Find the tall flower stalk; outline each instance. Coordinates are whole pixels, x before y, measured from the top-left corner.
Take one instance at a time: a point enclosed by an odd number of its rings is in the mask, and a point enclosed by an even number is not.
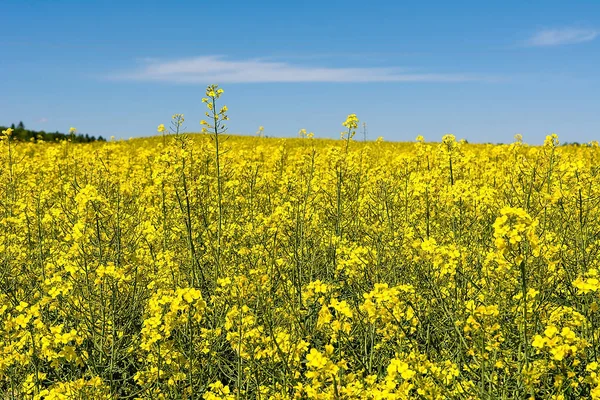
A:
[[[219,138],[221,134],[225,133],[227,129],[224,122],[229,119],[227,115],[228,108],[224,104],[217,112],[217,101],[225,91],[214,84],[208,86],[206,90],[206,97],[201,100],[205,103],[208,110],[205,114],[209,120],[203,120],[199,123],[202,125],[202,133],[213,135],[215,150],[215,160],[217,183],[218,207],[217,241],[216,246],[216,275],[219,276],[220,272],[223,215],[223,204],[222,199],[223,197],[220,152],[220,147]]]
[[[349,144],[355,135],[356,134],[356,130],[358,126],[359,120],[356,114],[348,114],[346,121],[342,125],[347,128],[347,131],[341,132],[341,137],[345,142],[345,149],[346,153],[348,152]]]

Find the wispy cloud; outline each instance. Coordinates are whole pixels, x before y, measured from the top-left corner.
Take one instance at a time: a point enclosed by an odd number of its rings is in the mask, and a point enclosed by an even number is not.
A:
[[[39,123],[44,123],[48,122],[48,118],[44,117],[40,118],[36,121]]]
[[[554,46],[587,42],[595,39],[599,35],[599,31],[592,29],[568,28],[563,28],[561,29],[548,29],[542,30],[536,33],[530,38],[527,40],[526,44],[530,46]]]
[[[213,82],[226,83],[264,83],[305,82],[459,82],[489,80],[485,78],[469,74],[451,73],[414,73],[398,68],[364,67],[353,68],[345,67],[325,67],[301,65],[262,59],[231,60],[221,56],[202,56],[169,61],[161,61],[149,59],[143,60],[141,66],[133,71],[112,75],[110,78],[128,80],[170,82],[174,83],[205,84]]]

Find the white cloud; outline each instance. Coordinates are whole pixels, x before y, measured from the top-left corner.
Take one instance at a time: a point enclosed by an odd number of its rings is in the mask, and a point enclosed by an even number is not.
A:
[[[533,35],[527,42],[528,45],[533,46],[552,46],[581,43],[593,40],[600,34],[597,30],[591,29],[567,28],[561,29],[550,29],[542,30]]]
[[[230,60],[220,56],[202,56],[169,61],[161,61],[150,59],[143,60],[143,65],[136,70],[112,76],[117,79],[145,81],[156,81],[177,83],[206,84],[214,82],[223,83],[318,82],[459,82],[488,80],[483,78],[467,74],[437,73],[409,73],[397,68],[363,67],[356,68],[342,67],[323,67],[300,65],[294,65],[287,62],[277,62],[260,59]]]
[[[48,122],[48,119],[44,117],[41,118],[36,121],[39,123],[44,123]]]

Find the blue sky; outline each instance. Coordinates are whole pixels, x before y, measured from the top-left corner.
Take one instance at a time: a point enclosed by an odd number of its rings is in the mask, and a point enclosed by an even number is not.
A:
[[[159,123],[167,123],[173,113],[185,113],[187,131],[199,131],[203,112],[201,100],[206,84],[217,83],[226,91],[222,99],[230,111],[230,133],[252,134],[262,124],[268,136],[295,136],[300,127],[315,132],[316,137],[338,137],[347,113],[356,113],[367,125],[370,138],[382,136],[387,140],[413,140],[419,133],[436,142],[447,132],[474,142],[510,142],[515,133],[523,133],[526,142],[539,143],[548,133],[557,132],[563,142],[600,140],[600,1],[390,1],[227,1],[223,2],[189,1],[0,0],[0,126],[22,120],[28,128],[65,131],[72,125],[86,133],[123,138],[153,135]]]

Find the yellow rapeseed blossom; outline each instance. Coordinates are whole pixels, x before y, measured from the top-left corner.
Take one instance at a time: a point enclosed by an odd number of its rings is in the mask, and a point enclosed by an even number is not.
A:
[[[554,134],[538,146],[527,144],[519,134],[511,145],[470,144],[450,134],[427,141],[420,135],[411,143],[351,141],[360,122],[354,113],[344,121],[344,141],[318,140],[302,128],[299,138],[264,140],[262,126],[255,137],[225,135],[229,109],[222,104],[223,89],[211,84],[203,94],[206,115],[198,128],[210,135],[184,134],[184,115],[174,114],[168,127],[158,125],[159,137],[80,144],[68,142],[22,142],[13,130],[3,128],[0,150],[0,392],[14,399],[106,398],[169,399],[391,399],[600,398],[599,366],[600,242],[600,149],[595,142],[579,146],[562,146]]]

